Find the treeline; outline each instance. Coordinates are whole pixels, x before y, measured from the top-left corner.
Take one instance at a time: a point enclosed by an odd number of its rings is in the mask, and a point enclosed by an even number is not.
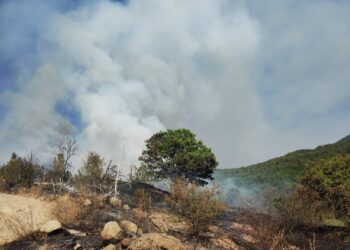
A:
[[[117,166],[112,164],[112,161],[107,161],[97,153],[93,152],[88,153],[75,175],[72,174],[72,165],[71,161],[73,157],[77,155],[78,149],[76,140],[73,137],[72,139],[68,139],[62,144],[58,145],[57,149],[57,153],[53,156],[52,163],[45,167],[39,164],[39,160],[35,156],[35,154],[31,154],[27,157],[21,157],[14,153],[12,155],[9,161],[0,167],[0,190],[7,191],[18,188],[29,188],[37,182],[45,183],[46,182],[51,183],[54,185],[58,183],[62,184],[67,183],[74,184],[74,186],[85,186],[94,188],[95,190],[102,191],[104,187],[109,186],[113,183],[117,172]]]
[[[212,178],[213,171],[218,164],[212,151],[190,131],[186,129],[160,131],[146,141],[145,149],[139,157],[140,165],[135,171],[129,175],[129,191],[140,182],[168,180],[170,192],[165,201],[173,212],[182,216],[189,221],[191,233],[198,234],[206,230],[210,223],[224,211],[224,204],[220,201],[216,187],[210,187],[204,188]],[[115,199],[119,195],[117,188],[119,172],[118,166],[107,160],[95,152],[88,153],[75,175],[72,174],[72,158],[77,155],[78,148],[75,139],[67,139],[64,144],[59,145],[49,167],[45,168],[39,164],[33,155],[29,157],[21,158],[14,153],[9,161],[0,168],[0,189],[7,191],[12,191],[18,188],[30,188],[37,182],[50,186],[52,183],[53,195],[62,195],[61,191],[57,192],[56,186],[60,191],[64,183],[69,183],[71,187],[79,191],[73,194],[95,194],[107,197],[113,195]],[[143,190],[136,190],[133,196],[139,207],[147,210],[151,203],[150,196]]]

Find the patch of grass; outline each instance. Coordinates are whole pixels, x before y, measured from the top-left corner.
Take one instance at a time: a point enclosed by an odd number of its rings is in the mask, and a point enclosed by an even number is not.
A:
[[[54,217],[63,224],[66,225],[70,225],[75,223],[80,218],[85,214],[86,210],[81,202],[75,198],[72,197],[68,195],[64,195],[59,197],[55,200],[52,210],[52,216]]]
[[[27,214],[26,212],[24,216],[11,215],[1,212],[0,213],[0,224],[2,228],[3,232],[8,237],[4,236],[3,236],[2,240],[4,241],[17,239],[21,239],[26,237],[30,237],[36,229],[37,225],[36,226],[35,222],[32,209],[29,208],[28,212]]]

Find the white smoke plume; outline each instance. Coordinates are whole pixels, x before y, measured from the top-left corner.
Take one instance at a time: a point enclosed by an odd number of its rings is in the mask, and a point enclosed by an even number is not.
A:
[[[44,162],[49,162],[53,156],[55,145],[68,136],[76,136],[81,153],[75,160],[75,167],[79,167],[82,158],[90,151],[95,151],[118,164],[123,147],[127,156],[122,170],[127,171],[127,165],[136,161],[148,137],[161,129],[187,127],[214,150],[222,167],[235,167],[261,161],[299,148],[310,147],[334,141],[349,133],[350,116],[349,109],[350,88],[348,83],[350,60],[348,45],[350,40],[349,17],[350,4],[345,1],[287,1],[183,0],[78,1],[64,0],[58,1],[12,0],[0,2],[0,113],[0,162],[7,161],[13,151],[23,156],[32,151]]]
[[[60,139],[70,134],[76,135],[82,153],[92,150],[99,152],[104,156],[118,161],[121,149],[125,147],[128,158],[135,160],[144,146],[144,141],[155,132],[166,128],[189,127],[212,146],[220,147],[212,140],[214,136],[235,137],[230,131],[222,131],[222,124],[229,122],[233,124],[239,120],[240,126],[249,126],[259,113],[259,102],[250,83],[247,71],[258,45],[258,26],[243,7],[233,5],[226,1],[181,1],[144,0],[131,2],[127,5],[105,1],[84,6],[64,14],[54,12],[42,30],[41,38],[46,47],[39,50],[40,62],[31,77],[23,76],[20,91],[15,93],[9,92],[3,95],[11,112],[0,125],[0,140],[7,140],[8,144],[2,144],[1,152],[7,156],[12,151],[26,152],[30,149],[37,152],[39,156],[49,158],[54,146]],[[80,114],[81,128],[75,128],[68,118],[61,115],[55,108],[58,103],[69,106]],[[229,152],[220,152],[223,156]]]

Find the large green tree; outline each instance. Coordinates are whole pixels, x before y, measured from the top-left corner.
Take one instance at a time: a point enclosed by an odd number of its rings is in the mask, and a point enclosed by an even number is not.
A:
[[[177,178],[183,178],[191,182],[194,182],[200,185],[206,185],[208,179],[212,179],[213,170],[217,167],[218,163],[215,156],[210,148],[205,145],[202,141],[197,139],[195,135],[188,129],[177,129],[158,132],[146,141],[146,148],[138,159],[142,162],[139,170],[143,175],[148,177],[153,180],[169,179],[174,180]]]

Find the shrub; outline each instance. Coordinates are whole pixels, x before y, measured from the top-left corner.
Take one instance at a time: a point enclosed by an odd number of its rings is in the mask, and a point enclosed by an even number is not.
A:
[[[304,200],[313,205],[322,202],[328,211],[332,211],[336,218],[350,217],[350,155],[337,155],[337,156],[324,160],[309,163],[307,171],[301,179],[301,187],[298,191],[298,193]]]
[[[72,197],[68,195],[64,195],[57,198],[54,203],[52,210],[52,216],[56,218],[58,220],[63,224],[65,225],[69,225],[74,223],[85,214],[84,208],[83,208],[82,204]]]
[[[274,204],[283,219],[289,223],[303,223],[316,225],[319,224],[327,224],[327,222],[338,219],[342,220],[346,222],[350,215],[350,155],[345,156],[340,155],[330,158],[308,163],[308,168],[301,180],[301,185],[297,191],[288,196],[282,196],[281,198],[274,200]]]
[[[169,204],[173,211],[188,219],[191,229],[192,234],[198,234],[202,232],[206,231],[211,222],[216,218],[223,212],[224,208],[223,203],[219,200],[218,195],[217,189],[215,187],[209,188],[201,188],[194,183],[189,183],[181,179],[177,179],[171,184],[170,191],[170,197],[168,197],[166,201]]]
[[[137,207],[141,208],[144,211],[146,211],[150,210],[151,206],[151,195],[142,188],[139,188],[134,191],[133,196],[134,201]]]
[[[303,224],[318,225],[320,221],[320,217],[323,210],[323,205],[320,203],[312,206],[299,197],[300,196],[296,193],[289,196],[282,196],[279,198],[274,200],[273,203],[274,206],[277,210],[279,216],[283,221],[286,226],[290,227],[296,224],[303,223]]]
[[[0,168],[0,185],[2,188],[7,190],[16,187],[31,187],[36,179],[41,175],[42,171],[41,167],[37,164],[32,156],[27,158],[23,158],[19,157],[14,153],[13,153],[10,160],[4,166]]]

